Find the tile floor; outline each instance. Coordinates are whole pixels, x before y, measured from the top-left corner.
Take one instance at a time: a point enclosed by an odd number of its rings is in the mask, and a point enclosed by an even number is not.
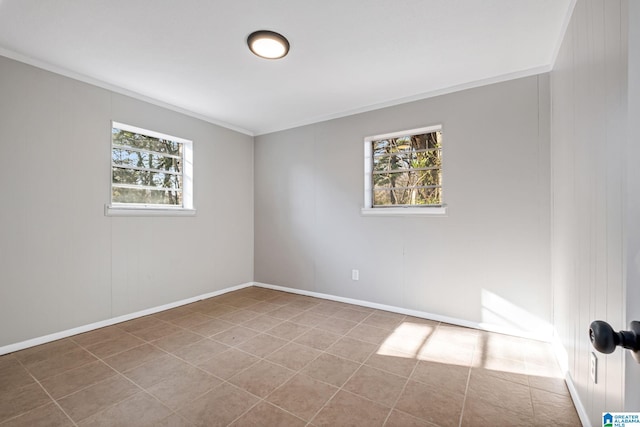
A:
[[[579,420],[548,344],[513,337],[478,331],[382,311],[253,287],[0,357],[0,426],[348,426],[508,426],[551,425],[580,426]]]

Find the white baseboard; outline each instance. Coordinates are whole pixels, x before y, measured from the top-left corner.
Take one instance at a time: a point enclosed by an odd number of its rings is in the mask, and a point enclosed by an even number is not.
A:
[[[481,330],[526,338],[546,342],[552,342],[552,336],[529,333],[515,329],[503,327],[499,325],[492,325],[481,323],[415,310],[382,304],[361,300],[337,296],[310,291],[280,286],[257,282],[253,282],[254,286],[324,299],[372,308],[407,315],[465,327]]]
[[[583,427],[593,427],[589,419],[586,409],[582,403],[572,378],[569,372],[565,372],[565,381],[568,388],[575,407]]]
[[[590,421],[585,407],[580,397],[569,371],[568,362],[568,356],[565,348],[562,344],[556,331],[554,331],[554,335],[552,345],[559,366],[565,377],[565,382],[569,391],[575,407],[581,422],[584,427],[591,427],[592,425]]]
[[[248,282],[243,284],[208,293],[155,307],[89,324],[43,336],[0,347],[0,356],[6,354],[54,341],[78,334],[109,326],[126,321],[145,316],[195,302],[252,286],[254,282]]]

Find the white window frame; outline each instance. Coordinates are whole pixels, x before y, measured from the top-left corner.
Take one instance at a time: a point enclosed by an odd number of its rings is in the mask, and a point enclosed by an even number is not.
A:
[[[193,141],[130,125],[114,121],[111,121],[110,135],[113,130],[115,128],[156,138],[169,140],[183,144],[182,206],[148,205],[144,204],[122,203],[113,203],[112,198],[113,183],[112,166],[113,140],[110,136],[109,169],[109,203],[105,205],[105,215],[110,216],[192,216],[196,214],[193,198]]]
[[[402,216],[406,215],[423,216],[439,216],[446,215],[447,211],[447,207],[443,200],[441,206],[426,206],[378,207],[373,207],[373,184],[372,173],[373,163],[372,142],[381,139],[395,138],[403,136],[429,133],[437,131],[442,131],[442,124],[384,134],[369,136],[364,138],[364,204],[361,210],[361,215],[372,216]]]

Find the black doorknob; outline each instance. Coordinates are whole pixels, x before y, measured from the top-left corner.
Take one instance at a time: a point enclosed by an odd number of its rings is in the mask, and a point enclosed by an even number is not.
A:
[[[594,348],[601,353],[609,354],[613,352],[617,346],[631,350],[635,359],[640,363],[640,322],[636,321],[632,321],[630,325],[631,330],[625,331],[615,332],[611,326],[606,322],[597,320],[592,322],[590,326],[589,333],[590,340]]]

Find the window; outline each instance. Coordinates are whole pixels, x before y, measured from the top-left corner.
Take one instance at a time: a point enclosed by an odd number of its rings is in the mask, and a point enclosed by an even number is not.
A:
[[[187,140],[155,132],[120,123],[113,122],[111,136],[111,202],[107,214],[125,214],[137,211],[153,212],[157,214],[186,213],[193,213],[192,188],[192,142]]]
[[[407,213],[440,214],[445,212],[442,197],[442,130],[441,125],[380,135],[365,138],[365,203],[363,214],[403,214]]]

